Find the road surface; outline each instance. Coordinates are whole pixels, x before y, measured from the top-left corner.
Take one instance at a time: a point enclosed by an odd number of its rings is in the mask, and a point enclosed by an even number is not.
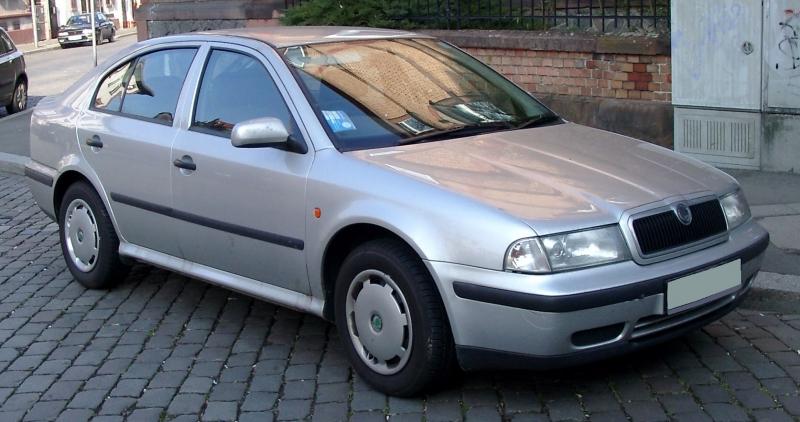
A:
[[[66,49],[59,49],[25,55],[29,83],[29,108],[32,108],[42,97],[59,94],[92,68],[92,47],[79,46]],[[28,133],[30,118],[30,112],[24,112],[17,115],[7,116],[5,108],[0,107],[0,152],[29,156]],[[136,37],[132,36],[118,38],[114,43],[106,43],[98,46],[98,59],[100,63],[114,54],[136,42]]]

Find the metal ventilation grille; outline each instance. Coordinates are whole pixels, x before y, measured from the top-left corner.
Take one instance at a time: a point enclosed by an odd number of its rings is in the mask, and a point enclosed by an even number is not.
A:
[[[730,125],[731,132],[730,139],[730,151],[733,156],[746,157],[752,156],[751,145],[752,147],[751,139],[753,138],[751,125],[746,123],[732,122]]]
[[[683,123],[683,129],[684,139],[683,146],[685,151],[702,151],[702,144],[703,138],[701,133],[702,127],[702,121],[694,119],[686,119]]]
[[[725,217],[717,199],[689,206],[693,216],[692,222],[687,226],[680,222],[672,210],[644,217],[634,220],[633,225],[634,232],[638,241],[641,253],[645,256],[690,244],[724,232],[727,228]]]
[[[755,113],[675,108],[675,146],[676,150],[701,160],[723,167],[760,169],[761,119],[761,114]]]
[[[727,150],[726,146],[727,134],[727,122],[719,121],[709,121],[707,124],[707,143],[706,148],[708,152],[723,153]]]

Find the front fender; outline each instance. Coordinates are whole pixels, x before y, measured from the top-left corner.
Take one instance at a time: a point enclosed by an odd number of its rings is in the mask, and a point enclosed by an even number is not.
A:
[[[341,154],[334,150],[319,151],[309,177],[307,192],[307,263],[312,293],[318,297],[323,297],[323,259],[328,244],[341,229],[356,224],[370,224],[389,230],[410,245],[423,260],[456,263],[490,269],[502,269],[506,251],[510,244],[521,238],[534,236],[535,232],[524,222],[503,212],[446,190],[385,168]],[[316,218],[311,211],[320,207],[322,217]]]

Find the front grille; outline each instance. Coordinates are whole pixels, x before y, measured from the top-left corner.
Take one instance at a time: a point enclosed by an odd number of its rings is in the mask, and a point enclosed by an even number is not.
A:
[[[639,244],[640,251],[645,256],[690,244],[724,232],[727,228],[725,217],[717,199],[695,204],[690,206],[693,218],[689,225],[685,225],[679,221],[675,213],[671,210],[637,219],[633,223],[633,229]]]

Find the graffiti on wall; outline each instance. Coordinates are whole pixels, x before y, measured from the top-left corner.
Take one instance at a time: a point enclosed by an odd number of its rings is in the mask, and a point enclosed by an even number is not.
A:
[[[776,70],[786,69],[797,70],[800,66],[800,48],[798,34],[800,27],[800,10],[796,11],[792,9],[786,9],[784,12],[784,19],[779,24],[782,37],[778,36],[778,50],[783,56],[781,61],[775,63]]]
[[[800,109],[800,0],[771,0],[764,4],[769,6],[768,14],[769,18],[765,23],[766,37],[765,44],[766,48],[768,68],[767,107],[786,109]]]

